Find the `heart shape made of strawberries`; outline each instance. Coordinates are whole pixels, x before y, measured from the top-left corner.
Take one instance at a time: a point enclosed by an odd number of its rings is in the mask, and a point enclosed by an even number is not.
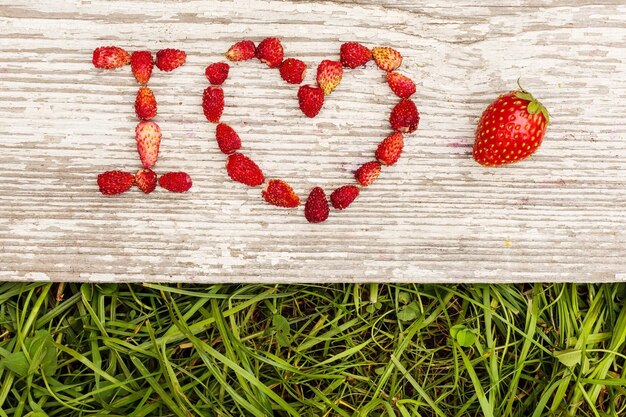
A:
[[[340,61],[324,60],[317,67],[317,85],[300,85],[297,95],[300,108],[305,116],[313,118],[321,111],[325,100],[340,83],[345,69],[353,69],[364,65],[373,59],[378,68],[386,72],[387,83],[400,100],[391,111],[389,122],[393,131],[381,141],[375,153],[375,159],[366,162],[357,169],[354,176],[356,183],[339,187],[330,194],[330,201],[333,209],[344,210],[353,203],[363,187],[370,185],[377,179],[383,166],[391,166],[400,158],[404,144],[404,134],[415,132],[419,123],[419,113],[415,104],[410,98],[417,88],[411,79],[396,71],[402,63],[402,55],[395,49],[388,47],[375,47],[370,49],[356,42],[347,42],[340,47]],[[212,85],[204,89],[202,104],[204,114],[208,121],[216,124],[216,141],[221,151],[227,156],[226,169],[231,179],[251,187],[265,185],[261,193],[266,202],[279,207],[292,208],[300,206],[301,199],[286,181],[279,179],[270,179],[266,182],[266,177],[261,168],[249,157],[241,152],[242,142],[235,129],[221,120],[224,104],[224,92],[220,86],[228,77],[230,66],[225,61],[208,65],[204,73]],[[284,59],[284,49],[279,39],[273,37],[264,39],[256,46],[252,40],[243,40],[232,45],[225,55],[228,60],[236,62],[257,58],[271,68],[278,69],[282,78],[288,83],[297,85],[303,82],[307,64],[295,58]],[[304,213],[307,220],[312,223],[323,222],[329,217],[330,209],[325,191],[320,187],[314,187],[306,199]]]

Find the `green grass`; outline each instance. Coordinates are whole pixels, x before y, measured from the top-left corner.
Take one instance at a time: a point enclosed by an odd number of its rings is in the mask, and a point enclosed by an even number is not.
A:
[[[0,284],[0,417],[89,416],[277,416],[344,416],[532,417],[547,416],[626,416],[626,284],[580,285],[567,284],[446,286],[434,285],[170,285]]]

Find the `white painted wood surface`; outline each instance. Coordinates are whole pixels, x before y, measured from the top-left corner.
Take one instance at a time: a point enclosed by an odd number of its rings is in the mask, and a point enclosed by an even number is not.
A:
[[[608,1],[601,5],[575,0],[495,2],[461,1],[307,2],[231,1],[0,1],[0,280],[33,280],[230,282],[429,281],[625,280],[626,272],[626,9],[623,1]],[[259,41],[270,34],[282,38],[287,57],[301,58],[309,65],[308,82],[313,80],[317,63],[324,58],[337,59],[340,43],[354,39],[370,46],[393,45],[406,57],[401,70],[419,83],[415,100],[423,116],[418,132],[408,137],[403,158],[343,212],[333,212],[326,224],[308,225],[300,209],[287,211],[263,203],[259,188],[247,188],[228,179],[214,139],[214,126],[206,122],[200,106],[206,64],[220,60],[228,46],[244,37]],[[304,199],[312,186],[321,185],[328,191],[352,181],[352,170],[372,157],[377,143],[389,132],[387,116],[395,100],[375,66],[348,72],[317,118],[310,120],[300,115],[295,98],[297,88],[281,82],[278,73],[252,61],[234,65],[225,87],[227,106],[222,120],[235,126],[244,141],[244,150],[262,166],[267,176],[286,179]],[[136,170],[139,164],[135,148],[133,100],[138,87],[129,70],[101,71],[90,65],[93,48],[111,43],[130,50],[175,47],[188,51],[188,64],[172,73],[155,72],[150,83],[160,104],[157,121],[165,132],[157,171],[186,170],[195,182],[188,195],[175,195],[159,189],[147,197],[136,189],[119,197],[103,197],[94,182],[98,173],[111,169]],[[471,160],[472,135],[481,110],[500,92],[514,88],[517,77],[551,110],[553,121],[539,153],[528,161],[501,169],[484,169]]]

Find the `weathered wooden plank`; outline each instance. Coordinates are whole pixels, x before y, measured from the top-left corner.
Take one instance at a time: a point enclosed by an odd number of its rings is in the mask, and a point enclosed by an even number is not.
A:
[[[150,2],[125,0],[118,2],[0,2],[0,254],[0,279],[172,281],[198,282],[321,281],[484,281],[625,280],[626,127],[622,121],[626,110],[626,6],[619,1],[606,1],[601,5],[586,1],[450,2],[358,2]],[[409,139],[402,159],[361,195],[349,210],[333,213],[327,224],[308,225],[299,210],[282,210],[262,203],[259,189],[250,189],[228,181],[213,137],[214,127],[207,123],[199,106],[206,64],[219,60],[229,45],[245,36],[257,40],[269,35],[280,35],[288,55],[302,59],[311,67],[306,82],[312,81],[319,60],[337,57],[340,43],[351,40],[396,46],[405,57],[402,70],[419,82],[416,100],[423,116],[419,131]],[[373,64],[347,74],[316,119],[303,119],[295,99],[296,87],[285,85],[276,74],[255,61],[234,65],[225,88],[227,103],[223,118],[240,132],[246,152],[256,159],[269,176],[287,179],[303,197],[316,184],[328,190],[351,181],[353,169],[371,157],[378,141],[388,133],[387,114],[396,101]],[[189,52],[188,64],[171,74],[156,72],[150,83],[159,101],[158,122],[165,133],[157,172],[184,169],[195,179],[191,193],[181,196],[158,191],[147,197],[136,191],[111,199],[98,194],[95,177],[105,169],[138,169],[133,133],[136,122],[132,106],[137,86],[128,70],[98,71],[89,63],[94,47],[114,43],[130,50],[178,47]],[[479,114],[496,93],[513,87],[517,77],[551,110],[554,120],[539,154],[524,163],[502,169],[482,169],[470,159],[473,131]]]

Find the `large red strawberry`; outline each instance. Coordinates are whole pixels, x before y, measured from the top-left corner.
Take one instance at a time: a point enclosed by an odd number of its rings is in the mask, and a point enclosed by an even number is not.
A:
[[[408,77],[401,74],[397,72],[388,72],[387,75],[387,82],[391,89],[398,97],[403,98],[409,98],[416,90],[416,86],[414,82]]]
[[[210,86],[204,90],[203,96],[203,100],[202,105],[204,114],[208,121],[214,123],[218,123],[221,117],[224,107],[224,93],[222,89],[223,88]]]
[[[391,125],[394,130],[405,133],[410,133],[416,130],[420,121],[419,113],[415,104],[411,99],[403,99],[393,108],[389,120]]]
[[[160,70],[168,72],[173,70],[185,64],[186,60],[186,54],[184,51],[176,49],[165,49],[159,50],[156,54],[156,65]]]
[[[263,191],[262,189],[262,197],[269,203],[281,207],[294,208],[300,205],[300,199],[291,186],[283,180],[275,179],[271,179]]]
[[[134,183],[134,179],[133,175],[127,172],[117,171],[108,171],[98,175],[97,182],[101,193],[105,195],[112,195],[124,193],[130,189]]]
[[[142,164],[143,168],[152,168],[157,162],[160,144],[162,135],[159,126],[155,123],[151,121],[141,121],[136,127],[136,136],[137,148]]]
[[[314,223],[324,222],[329,216],[329,207],[327,199],[323,189],[319,187],[314,187],[311,191],[306,201],[304,212],[307,222]]]
[[[228,60],[233,61],[239,61],[248,60],[255,57],[256,49],[254,42],[249,40],[244,40],[236,43],[229,48],[225,55]]]
[[[147,194],[152,192],[155,188],[157,183],[157,175],[152,170],[148,169],[141,169],[136,172],[134,179],[137,186],[140,190]]]
[[[256,163],[246,156],[239,153],[234,153],[229,156],[227,161],[226,168],[228,174],[233,180],[252,187],[260,185],[266,180],[261,170]]]
[[[154,65],[152,54],[148,51],[136,51],[132,53],[130,59],[130,63],[132,72],[138,83],[143,84],[147,84],[151,76]]]
[[[379,145],[376,151],[375,155],[378,160],[381,163],[388,166],[395,164],[399,158],[401,154],[404,145],[402,133],[395,132],[383,140]]]
[[[359,188],[354,185],[346,185],[336,189],[332,192],[330,197],[332,205],[335,209],[342,210],[348,207],[354,200],[359,194]]]
[[[324,60],[318,65],[317,72],[317,82],[319,87],[323,89],[325,94],[328,95],[334,90],[341,81],[343,73],[343,69],[341,63],[337,61]]]
[[[226,63],[222,62],[219,62],[208,65],[205,70],[205,74],[210,83],[214,85],[220,85],[227,79],[229,72],[230,66]]]
[[[154,95],[151,89],[145,86],[141,86],[136,95],[135,108],[136,114],[139,119],[144,120],[149,120],[156,116],[157,112],[157,103]]]
[[[308,117],[312,118],[316,116],[322,108],[324,101],[324,92],[321,88],[308,85],[304,85],[299,88],[298,95],[299,104],[300,108],[304,114]]]
[[[358,43],[354,42],[348,42],[341,45],[340,50],[340,60],[343,66],[354,69],[367,63],[372,57],[372,52],[366,47]]]
[[[284,51],[281,43],[279,39],[274,37],[269,37],[260,42],[256,49],[256,57],[261,61],[267,64],[271,68],[275,68],[279,66],[283,61]]]
[[[355,179],[363,186],[368,186],[374,183],[378,177],[381,171],[381,164],[377,161],[372,161],[366,163],[359,167],[355,173]]]
[[[300,84],[303,80],[307,69],[306,65],[303,61],[293,58],[289,58],[284,60],[280,66],[279,69],[282,79],[289,83],[294,84]]]
[[[169,172],[159,177],[158,181],[160,186],[165,189],[171,192],[182,193],[187,191],[191,188],[192,184],[192,179],[187,173],[183,172]]]
[[[230,154],[240,149],[241,147],[241,142],[240,138],[233,128],[228,125],[224,123],[219,123],[216,128],[216,140],[219,147],[221,151],[225,154]]]
[[[93,53],[92,60],[93,65],[97,68],[110,69],[119,68],[130,63],[130,55],[122,48],[114,46],[107,46],[96,48]]]
[[[486,166],[498,166],[520,161],[532,155],[540,146],[549,123],[549,114],[546,108],[528,92],[523,90],[518,90],[502,95],[490,104],[483,113],[478,123],[473,150],[473,157],[480,164]]]

